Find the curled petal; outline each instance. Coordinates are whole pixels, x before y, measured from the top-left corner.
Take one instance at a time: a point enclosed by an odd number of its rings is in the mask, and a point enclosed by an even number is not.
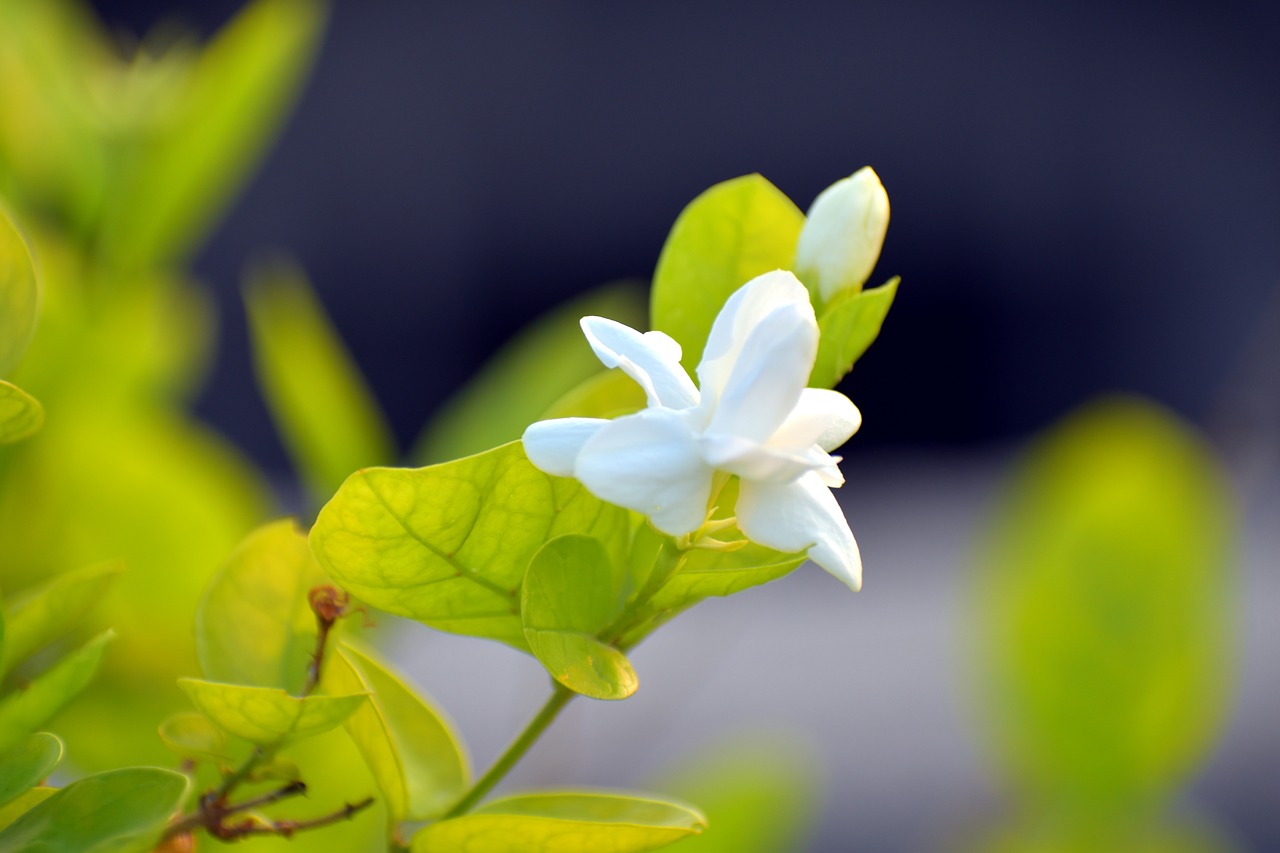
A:
[[[663,408],[651,408],[609,422],[587,441],[578,456],[574,475],[597,498],[643,513],[659,530],[674,536],[687,534],[699,527],[705,519],[714,469],[703,460],[687,414]]]
[[[792,482],[808,471],[833,469],[838,472],[835,459],[813,443],[807,447],[794,449],[760,444],[740,437],[706,433],[700,439],[703,454],[708,463],[716,469],[736,475],[745,480],[765,481],[781,483]]]
[[[770,444],[785,447],[806,447],[815,443],[828,453],[841,446],[857,431],[861,424],[861,414],[849,398],[839,392],[825,389],[806,388],[802,392],[795,407],[770,440]]]
[[[563,418],[537,422],[527,427],[522,437],[525,453],[534,466],[546,473],[562,477],[573,477],[576,460],[583,445],[604,426],[608,424],[609,420],[590,418]]]
[[[791,483],[741,481],[736,513],[739,527],[748,539],[771,548],[792,552],[807,549],[808,558],[856,591],[861,587],[861,561],[858,548],[841,508],[817,471],[808,473]]]
[[[696,405],[699,400],[698,390],[680,363],[682,355],[681,347],[674,339],[660,331],[641,333],[623,324],[605,318],[590,316],[582,319],[580,325],[590,345],[606,367],[621,369],[641,386],[645,392],[649,406],[661,406],[678,409]]]

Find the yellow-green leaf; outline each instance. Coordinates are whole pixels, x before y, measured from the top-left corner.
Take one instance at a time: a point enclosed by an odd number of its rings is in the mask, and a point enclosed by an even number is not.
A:
[[[58,788],[41,786],[29,789],[8,803],[0,807],[0,830],[6,828],[21,816],[59,790]]]
[[[14,443],[29,437],[38,431],[44,422],[44,409],[37,400],[18,387],[4,380],[0,380],[0,445]]]
[[[517,796],[492,802],[467,815],[428,826],[413,838],[411,853],[444,853],[448,851],[472,851],[482,853],[639,853],[660,848],[701,832],[707,824],[703,815],[687,806],[661,800],[612,794],[558,793]]]
[[[347,476],[358,468],[391,463],[396,455],[388,426],[365,380],[349,354],[302,271],[294,265],[279,261],[253,270],[244,291],[253,345],[256,375],[275,422],[297,468],[315,497],[327,500]]]
[[[227,732],[259,745],[271,744],[284,739],[299,739],[319,734],[340,725],[366,701],[366,694],[296,697],[281,689],[228,684],[185,678],[177,682],[201,714]]]
[[[876,339],[895,297],[900,279],[896,277],[879,287],[849,294],[828,305],[819,320],[821,336],[815,362],[809,381],[811,387],[832,388],[851,370],[856,362]]]
[[[615,700],[630,697],[638,687],[638,679],[625,654],[601,641],[597,636],[621,615],[630,591],[624,566],[613,560],[598,539],[580,535],[566,535],[550,540],[533,556],[523,586],[521,608],[525,636],[531,650],[555,680],[574,691],[596,699]]]
[[[116,577],[124,571],[123,563],[108,562],[65,573],[13,599],[4,608],[5,625],[3,651],[0,655],[0,678],[34,653],[82,625],[86,617],[99,603]]]
[[[369,767],[386,804],[390,823],[405,821],[437,818],[464,793],[468,784],[468,762],[452,723],[426,698],[412,689],[397,675],[370,654],[343,643],[326,679],[332,689],[348,692],[367,691],[370,698],[344,724]]]
[[[678,217],[663,247],[655,273],[651,297],[652,326],[671,335],[681,345],[686,368],[698,364],[712,323],[729,296],[753,277],[792,265],[804,215],[782,192],[757,173],[717,184],[694,199]]]
[[[497,639],[522,649],[526,647],[518,608],[521,583],[532,555],[549,539],[569,533],[586,533],[618,549],[624,549],[630,521],[626,511],[597,500],[575,481],[543,474],[529,462],[517,441],[476,456],[421,469],[370,469],[353,474],[322,510],[311,532],[311,545],[322,566],[343,588],[376,607],[418,620],[442,630]]]
[[[618,368],[597,373],[563,395],[543,414],[541,418],[593,417],[610,419],[646,408],[647,403],[645,393],[639,384]]]
[[[106,645],[112,639],[113,633],[109,629],[66,656],[23,688],[10,693],[0,700],[0,752],[8,750],[47,721],[87,685],[99,665]]]
[[[305,682],[316,639],[317,625],[307,597],[311,588],[329,582],[312,555],[305,535],[290,518],[265,524],[246,537],[211,580],[196,612],[196,646],[204,676],[212,681],[267,687],[278,687],[296,693]]]
[[[18,747],[0,757],[0,806],[6,805],[36,786],[50,774],[61,760],[63,753],[63,744],[57,737],[46,732],[38,732],[25,739]]]
[[[26,242],[3,209],[0,207],[0,377],[8,376],[23,356],[34,332],[38,313],[39,290],[30,252]],[[0,408],[0,431],[5,420],[3,408]]]
[[[225,733],[207,718],[198,713],[184,712],[169,717],[159,727],[159,736],[162,742],[182,758],[197,761],[211,761],[217,764],[224,764],[230,761]]]

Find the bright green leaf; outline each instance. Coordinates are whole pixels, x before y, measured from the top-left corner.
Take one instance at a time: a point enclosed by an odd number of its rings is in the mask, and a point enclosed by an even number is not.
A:
[[[9,693],[0,702],[0,752],[7,751],[47,721],[87,685],[99,665],[106,645],[112,639],[113,633],[109,629],[69,654],[22,689]]]
[[[39,302],[39,290],[30,252],[25,240],[4,211],[0,207],[0,377],[9,376],[25,352],[35,329]],[[6,418],[3,407],[3,399],[0,397],[0,435],[3,435]]]
[[[280,689],[228,684],[184,678],[177,682],[200,713],[227,732],[259,745],[270,744],[286,738],[299,739],[316,735],[340,725],[363,704],[367,698],[365,694],[331,696],[327,695],[295,697]]]
[[[618,368],[598,373],[563,395],[543,414],[541,418],[593,417],[610,419],[646,408],[647,402],[642,387]]]
[[[217,764],[225,764],[230,762],[225,734],[207,718],[200,714],[185,712],[171,716],[160,725],[158,734],[162,742],[182,758],[197,761],[211,761]]]
[[[899,279],[895,277],[880,287],[849,294],[827,306],[819,320],[821,335],[817,354],[809,382],[810,387],[832,388],[850,371],[856,362],[876,339],[896,295]]]
[[[649,603],[649,608],[660,611],[685,608],[708,597],[730,595],[781,578],[805,562],[806,556],[802,553],[787,554],[753,543],[734,551],[720,551],[695,549],[690,552],[679,572],[658,591]]]
[[[99,603],[116,577],[124,571],[124,566],[117,562],[109,562],[62,574],[32,590],[17,597],[5,606],[5,641],[0,659],[0,678],[34,653],[83,625],[85,618]]]
[[[598,699],[625,699],[638,689],[638,678],[624,654],[597,639],[598,635],[622,614],[629,591],[624,567],[612,560],[599,540],[580,535],[567,535],[550,540],[533,556],[523,584],[521,610],[525,636],[531,650],[556,681],[577,692]]]
[[[329,582],[312,555],[305,535],[290,518],[265,524],[249,535],[225,562],[210,582],[196,614],[196,646],[204,676],[212,681],[267,687],[279,687],[297,693],[305,682],[316,641],[317,622],[308,600],[309,589]]]
[[[979,560],[982,573],[977,604],[993,704],[992,729],[1020,790],[1085,807],[1113,811],[1171,788],[1198,764],[1218,731],[1227,702],[1228,642],[1230,503],[1222,472],[1201,441],[1169,413],[1137,400],[1114,399],[1094,404],[1069,418],[1033,445],[1005,494]]]
[[[0,379],[0,445],[14,443],[29,437],[38,431],[44,423],[44,409],[37,400],[13,384]]]
[[[27,812],[0,833],[0,850],[39,851],[43,853],[145,853],[155,846],[168,821],[180,806],[187,792],[188,780],[181,774],[157,768],[124,768],[88,777],[56,792]]]
[[[396,455],[388,426],[372,394],[303,273],[293,264],[279,262],[257,268],[250,274],[245,295],[258,381],[276,424],[295,463],[314,496],[326,500],[350,473],[362,467],[391,463]]]
[[[133,169],[121,183],[122,195],[111,215],[105,219],[101,247],[118,264],[132,270],[179,259],[195,246],[258,161],[297,94],[311,61],[324,17],[322,4],[313,0],[254,0],[205,47],[183,86],[175,93],[173,113],[143,142],[132,161]]]
[[[413,838],[412,853],[442,853],[446,851],[473,851],[477,853],[629,853],[654,850],[699,833],[707,826],[703,816],[689,807],[661,800],[609,794],[566,793],[517,796],[492,802],[467,815],[428,826]]]
[[[35,787],[26,791],[8,803],[0,807],[0,830],[6,828],[21,816],[59,790],[53,787]]]
[[[389,823],[407,820],[424,820],[438,817],[465,792],[468,782],[468,763],[450,720],[373,656],[344,643],[326,679],[332,689],[348,692],[367,691],[370,699],[345,721],[345,727],[362,754],[386,802]]]
[[[63,744],[57,737],[46,732],[39,732],[25,739],[19,746],[0,757],[0,805],[5,805],[36,786],[50,774],[61,760],[63,753]]]
[[[599,288],[534,320],[487,362],[481,370],[432,419],[412,457],[424,464],[452,459],[476,453],[519,438],[526,426],[542,418],[549,407],[588,379],[601,373],[601,365],[580,330],[579,319],[591,315],[602,316],[642,329],[647,323],[646,306],[633,285],[625,283]]]
[[[653,326],[673,336],[683,349],[683,362],[688,367],[698,364],[713,321],[729,296],[754,277],[792,264],[804,215],[783,193],[757,173],[717,184],[694,199],[679,216],[663,247],[655,273],[651,297],[651,317]]]
[[[626,511],[595,499],[575,481],[546,475],[529,463],[518,441],[472,457],[421,469],[370,469],[353,474],[320,513],[311,533],[311,545],[322,566],[345,590],[380,609],[419,620],[441,630],[496,639],[526,649],[518,608],[521,583],[530,558],[549,539],[569,533],[583,533],[597,537],[619,551],[625,545],[630,521]]]

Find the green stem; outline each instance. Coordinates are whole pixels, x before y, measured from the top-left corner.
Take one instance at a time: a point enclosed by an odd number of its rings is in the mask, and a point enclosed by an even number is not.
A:
[[[449,811],[443,819],[455,818],[468,812],[499,782],[503,779],[528,751],[568,703],[577,694],[556,683],[553,693],[532,720],[493,765]]]

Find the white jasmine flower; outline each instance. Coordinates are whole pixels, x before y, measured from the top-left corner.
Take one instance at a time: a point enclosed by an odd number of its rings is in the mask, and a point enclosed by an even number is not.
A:
[[[856,431],[862,418],[853,403],[841,393],[806,387],[820,335],[807,290],[790,272],[774,271],[753,279],[730,297],[713,324],[697,374],[700,387],[696,387],[680,364],[681,346],[661,331],[642,333],[605,318],[584,317],[580,326],[603,364],[620,368],[643,387],[649,408],[614,420],[575,418],[541,421],[530,426],[522,436],[526,453],[536,467],[553,475],[577,478],[596,497],[647,515],[655,527],[672,536],[690,535],[706,522],[717,471],[740,477],[735,520],[749,540],[786,552],[807,550],[810,559],[857,591],[861,583],[861,563],[857,545],[831,489],[844,483],[832,452]]]
[[[869,277],[878,259],[886,233],[889,216],[888,196],[875,172],[868,166],[837,182],[819,194],[811,206],[798,241],[795,268],[802,280],[817,288],[817,293],[825,303],[846,290],[859,291]]]

